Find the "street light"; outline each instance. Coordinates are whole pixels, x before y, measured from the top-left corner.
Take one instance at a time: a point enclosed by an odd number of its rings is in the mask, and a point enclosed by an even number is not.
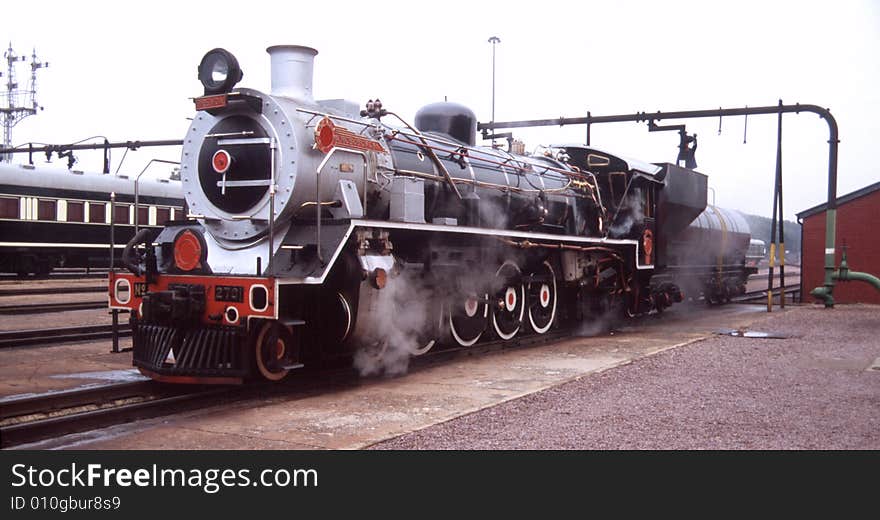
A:
[[[493,36],[488,39],[488,42],[492,44],[492,105],[491,122],[494,123],[495,121],[495,49],[496,45],[502,41],[497,36]],[[495,142],[493,137],[493,146],[494,148]],[[494,128],[493,133],[494,135]]]

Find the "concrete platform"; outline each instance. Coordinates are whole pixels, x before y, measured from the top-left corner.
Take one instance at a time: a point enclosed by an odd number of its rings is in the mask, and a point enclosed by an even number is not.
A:
[[[102,340],[83,343],[69,343],[53,346],[10,348],[0,349],[0,397],[23,394],[32,394],[96,384],[109,380],[115,381],[139,378],[139,374],[132,369],[130,353],[110,354],[111,340]],[[107,308],[70,311],[27,314],[0,315],[0,331],[8,331],[89,325],[108,325],[113,321]],[[74,293],[61,294],[0,295],[0,306],[46,303],[107,301],[106,293]],[[0,280],[0,290],[36,289],[49,287],[71,289],[107,285],[106,279],[87,279],[83,280]],[[131,340],[124,337],[120,342],[120,348],[130,347]],[[120,314],[120,323],[125,324],[128,318],[126,314]]]
[[[131,353],[110,353],[111,346],[110,339],[85,343],[75,343],[43,347],[17,347],[0,349],[0,398],[14,395],[35,394],[115,381],[143,379],[131,365]],[[120,348],[131,347],[131,338],[122,338],[120,342]]]
[[[352,387],[330,390],[316,395],[286,396],[258,402],[250,401],[130,424],[53,440],[29,446],[33,448],[73,447],[82,449],[357,449],[409,432],[415,431],[577,379],[712,336],[716,329],[746,327],[768,315],[762,306],[732,305],[710,309],[700,305],[691,307],[680,306],[658,318],[649,318],[614,334],[595,337],[575,337],[550,345],[457,359],[433,365],[394,379],[367,379]],[[101,363],[107,359],[96,352],[91,358],[81,351],[83,363]],[[21,367],[38,365],[36,353],[33,361],[21,363]]]

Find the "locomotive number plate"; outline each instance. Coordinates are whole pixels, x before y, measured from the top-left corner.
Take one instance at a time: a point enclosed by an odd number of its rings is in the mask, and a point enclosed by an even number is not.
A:
[[[199,97],[194,99],[195,106],[196,110],[205,110],[217,108],[224,108],[227,104],[227,94],[222,94],[220,95],[216,95]]]
[[[233,286],[217,285],[215,288],[215,301],[230,302],[234,302],[238,303],[243,302],[243,298],[244,288],[241,286]]]
[[[148,292],[147,288],[147,284],[143,282],[135,282],[134,287],[134,296],[139,298],[144,296]]]

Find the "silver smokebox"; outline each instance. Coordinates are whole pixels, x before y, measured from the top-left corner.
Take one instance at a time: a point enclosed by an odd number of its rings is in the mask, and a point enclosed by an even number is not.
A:
[[[313,100],[312,86],[314,58],[319,51],[309,47],[294,45],[278,45],[267,48],[271,62],[271,91],[272,95],[292,98],[309,101]]]

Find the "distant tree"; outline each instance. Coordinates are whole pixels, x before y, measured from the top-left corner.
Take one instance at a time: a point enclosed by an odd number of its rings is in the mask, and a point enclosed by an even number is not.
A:
[[[790,260],[799,259],[801,250],[801,226],[796,222],[785,220],[784,227],[785,249],[790,252],[786,259]],[[747,214],[743,214],[751,230],[752,238],[763,240],[769,247],[771,236],[771,219],[767,217]]]

